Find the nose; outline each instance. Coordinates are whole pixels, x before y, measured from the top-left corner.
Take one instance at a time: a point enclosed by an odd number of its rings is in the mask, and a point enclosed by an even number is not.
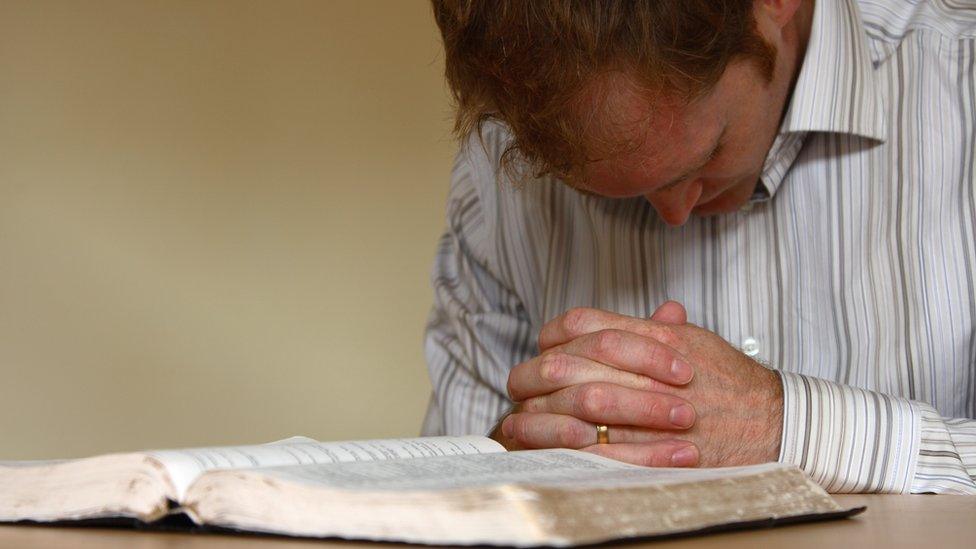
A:
[[[701,196],[703,189],[702,180],[693,180],[679,185],[667,190],[656,191],[645,196],[666,223],[672,226],[679,226],[684,224],[689,217],[692,210]]]

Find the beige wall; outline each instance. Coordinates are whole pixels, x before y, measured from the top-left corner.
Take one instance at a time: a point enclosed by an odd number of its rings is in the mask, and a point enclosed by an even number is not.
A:
[[[439,231],[454,145],[449,134],[449,104],[441,76],[442,57],[427,3],[421,0],[91,1],[4,0],[0,5],[0,459],[74,456],[136,448],[259,442],[299,433],[322,439],[416,435],[429,392],[420,339],[430,299],[428,273]]]

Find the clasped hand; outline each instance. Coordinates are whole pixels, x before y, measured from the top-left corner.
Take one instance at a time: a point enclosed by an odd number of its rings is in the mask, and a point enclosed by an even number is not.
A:
[[[688,323],[685,309],[676,302],[666,302],[648,321],[594,309],[573,309],[544,325],[539,338],[540,354],[512,369],[508,382],[508,393],[517,406],[492,435],[510,449],[545,448],[576,448],[642,466],[729,466],[777,460],[782,426],[782,390],[777,375],[740,352],[716,334]],[[610,444],[596,444],[596,424],[610,425]]]

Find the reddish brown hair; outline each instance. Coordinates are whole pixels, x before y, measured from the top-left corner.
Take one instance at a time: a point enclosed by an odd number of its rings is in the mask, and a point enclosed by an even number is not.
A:
[[[434,16],[441,31],[446,55],[446,74],[456,105],[455,133],[462,138],[491,119],[506,123],[514,138],[502,158],[510,168],[515,155],[537,175],[548,173],[567,179],[594,156],[584,140],[583,97],[592,102],[594,76],[613,73],[622,74],[648,94],[687,102],[707,93],[721,77],[730,61],[738,57],[752,58],[768,81],[772,76],[776,51],[758,35],[753,14],[753,0],[432,0]]]

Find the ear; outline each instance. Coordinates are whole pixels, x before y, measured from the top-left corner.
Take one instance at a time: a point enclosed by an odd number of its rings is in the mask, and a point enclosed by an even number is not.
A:
[[[782,28],[789,24],[799,9],[802,3],[809,0],[756,0],[755,9],[758,20],[762,18],[766,19],[776,25],[777,27]]]

